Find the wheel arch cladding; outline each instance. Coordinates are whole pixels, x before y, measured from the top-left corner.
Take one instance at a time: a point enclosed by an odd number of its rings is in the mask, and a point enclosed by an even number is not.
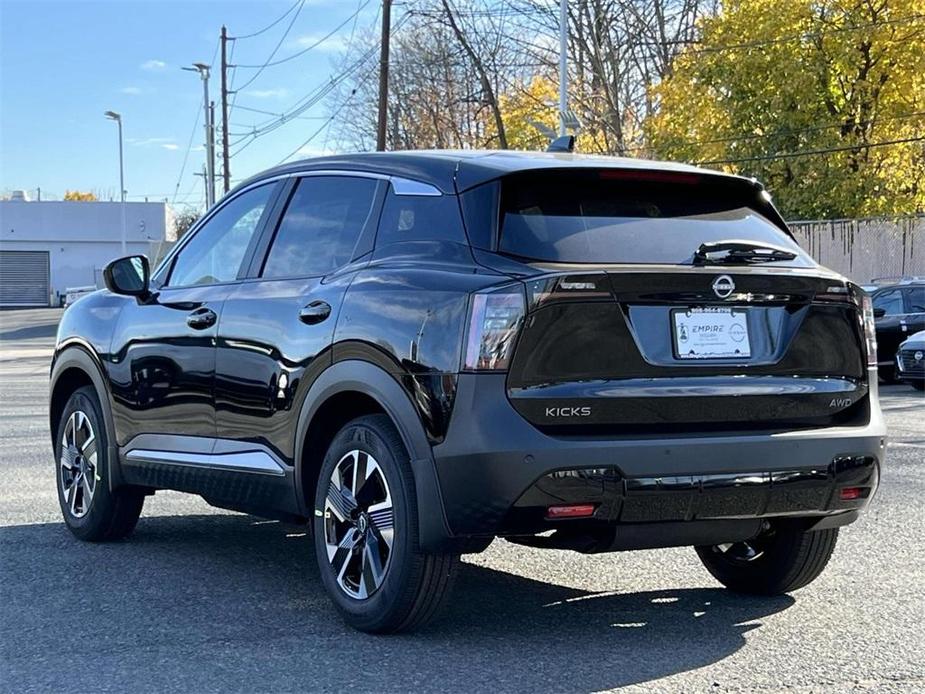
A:
[[[103,415],[107,436],[108,485],[114,490],[120,483],[120,472],[118,468],[118,452],[108,388],[99,364],[83,345],[71,345],[59,352],[55,357],[51,370],[49,398],[49,421],[52,449],[56,447],[60,419],[69,398],[79,388],[90,386],[95,390],[98,402]]]
[[[296,481],[300,502],[305,504],[306,516],[312,516],[311,501],[314,497],[314,487],[327,446],[342,426],[356,417],[377,412],[387,415],[397,430],[408,453],[413,473],[419,520],[419,544],[426,551],[446,550],[450,536],[445,516],[431,449],[423,425],[408,396],[396,379],[378,366],[359,360],[345,360],[334,364],[321,374],[307,393],[296,429]],[[325,430],[326,423],[341,423],[336,429]],[[310,444],[321,445],[325,447],[310,451]]]

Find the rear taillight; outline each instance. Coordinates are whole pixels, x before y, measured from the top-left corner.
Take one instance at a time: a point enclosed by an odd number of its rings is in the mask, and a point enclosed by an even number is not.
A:
[[[463,369],[471,371],[498,370],[506,370],[509,365],[517,335],[525,313],[525,301],[523,286],[519,284],[474,294],[472,298]]]
[[[862,321],[865,338],[867,358],[867,364],[870,368],[878,366],[877,351],[877,344],[875,322],[871,298],[865,294],[861,297]]]

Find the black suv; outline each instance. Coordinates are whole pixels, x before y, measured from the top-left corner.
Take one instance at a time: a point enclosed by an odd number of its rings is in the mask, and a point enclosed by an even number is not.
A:
[[[903,279],[871,291],[871,296],[878,348],[880,378],[889,383],[894,383],[901,379],[902,374],[898,371],[897,356],[901,343],[914,334],[925,329],[925,280],[916,278]]]
[[[751,180],[681,165],[572,155],[487,152],[410,152],[321,158],[275,168],[240,185],[209,212],[152,273],[140,255],[115,261],[104,271],[107,288],[79,300],[63,315],[52,366],[50,416],[61,508],[72,533],[85,540],[116,539],[132,532],[146,496],[164,488],[196,493],[215,506],[311,525],[320,573],[332,600],[351,625],[373,633],[407,630],[431,618],[449,591],[460,554],[483,551],[496,536],[525,545],[593,552],[692,545],[712,575],[732,590],[770,595],[799,588],[820,574],[834,547],[839,527],[854,521],[877,489],[886,436],[877,398],[877,360],[871,304],[860,288],[818,265],[798,247],[761,186]]]

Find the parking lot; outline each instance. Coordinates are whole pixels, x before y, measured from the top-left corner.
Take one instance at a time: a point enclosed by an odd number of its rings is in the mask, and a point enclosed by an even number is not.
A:
[[[466,557],[452,607],[441,620],[420,634],[376,638],[353,632],[341,623],[320,586],[310,541],[301,528],[214,509],[195,497],[164,491],[149,500],[134,536],[125,543],[94,545],[77,542],[62,524],[56,498],[46,410],[48,366],[59,310],[0,312],[0,462],[0,686],[5,691],[538,691],[599,691],[626,686],[639,691],[824,691],[923,691],[925,685],[925,398],[907,386],[891,386],[881,390],[891,441],[879,493],[866,517],[843,532],[829,568],[818,581],[790,597],[758,600],[723,592],[688,548],[595,556],[533,550],[497,540],[485,554]]]

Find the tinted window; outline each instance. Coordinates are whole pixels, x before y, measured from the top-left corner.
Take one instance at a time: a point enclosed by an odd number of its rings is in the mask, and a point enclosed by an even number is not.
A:
[[[180,250],[173,264],[168,286],[182,286],[211,284],[235,280],[247,249],[272,194],[275,185],[268,184],[243,193],[224,205],[196,232],[194,237]]]
[[[873,307],[876,309],[883,309],[886,315],[897,315],[905,313],[904,304],[902,294],[899,290],[891,290],[876,295],[873,299]]]
[[[368,224],[375,198],[377,183],[374,179],[339,177],[309,177],[301,179],[286,209],[273,242],[262,273],[263,277],[316,276],[325,274],[349,262],[363,228]]]
[[[810,265],[811,261],[785,232],[749,206],[757,192],[696,175],[668,173],[603,171],[530,174],[512,177],[502,182],[500,251],[523,258],[557,262],[596,263],[690,263],[700,243],[737,239],[782,246],[798,253],[798,259],[790,264]]]
[[[457,198],[453,195],[427,196],[396,195],[390,192],[386,199],[378,230],[376,245],[380,247],[397,242],[418,241],[450,241],[463,244],[468,243],[462,224]]]
[[[925,313],[925,287],[915,287],[904,290],[907,302],[907,311],[910,313]]]

